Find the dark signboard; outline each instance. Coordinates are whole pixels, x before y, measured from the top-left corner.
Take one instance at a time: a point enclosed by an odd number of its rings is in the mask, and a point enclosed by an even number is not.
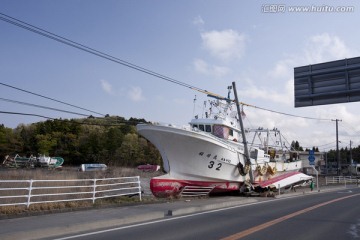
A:
[[[294,83],[295,107],[300,107],[322,105],[340,103],[353,102],[360,101],[360,57],[352,58],[341,60],[305,66],[294,68]]]

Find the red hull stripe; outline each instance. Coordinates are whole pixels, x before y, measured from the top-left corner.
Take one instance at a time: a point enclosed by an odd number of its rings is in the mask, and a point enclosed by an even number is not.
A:
[[[167,197],[176,196],[180,194],[182,190],[185,186],[208,187],[213,187],[212,192],[220,192],[235,191],[239,190],[241,183],[237,182],[217,182],[197,181],[189,180],[167,179],[161,179],[155,178],[157,179],[151,179],[150,184],[150,188],[154,196],[159,197]]]

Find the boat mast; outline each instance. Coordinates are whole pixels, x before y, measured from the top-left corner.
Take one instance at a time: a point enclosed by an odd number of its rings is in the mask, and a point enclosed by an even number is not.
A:
[[[267,135],[266,139],[265,152],[268,153],[269,149],[269,140],[270,132],[268,128],[267,131]]]
[[[195,97],[193,101],[194,104],[193,109],[193,116],[191,117],[195,117],[195,110],[196,102],[197,98],[196,100],[196,94]]]
[[[238,117],[240,125],[243,142],[244,148],[244,154],[246,158],[246,163],[250,165],[251,166],[251,162],[250,160],[248,148],[246,139],[245,132],[241,115],[240,107],[238,99],[236,87],[235,82],[232,82],[233,89],[235,98],[236,108],[237,106]],[[255,182],[254,181],[252,171],[250,167],[250,169],[249,174],[251,183]]]

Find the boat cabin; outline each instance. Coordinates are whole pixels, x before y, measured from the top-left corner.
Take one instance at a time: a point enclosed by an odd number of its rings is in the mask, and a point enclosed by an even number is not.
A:
[[[241,141],[241,135],[240,131],[236,128],[234,123],[220,120],[195,119],[190,122],[190,124],[193,130],[207,132],[219,138],[236,142]],[[250,147],[250,158],[255,160],[259,162],[269,162],[271,156],[267,154],[261,149]]]
[[[236,141],[238,141],[239,137],[240,136],[239,131],[236,127],[235,123],[225,121],[221,120],[205,119],[193,119],[190,123],[191,128],[197,130],[203,131],[211,134],[222,139]]]

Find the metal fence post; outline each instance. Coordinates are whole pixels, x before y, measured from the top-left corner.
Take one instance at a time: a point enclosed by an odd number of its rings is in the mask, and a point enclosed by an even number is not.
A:
[[[96,197],[96,181],[97,181],[95,177],[93,180],[94,184],[93,182],[93,205],[95,203]]]
[[[280,184],[278,184],[278,195],[280,195]]]
[[[344,176],[344,181],[345,187],[346,189],[346,178]]]
[[[141,190],[140,178],[138,175],[137,178],[138,184],[139,196],[139,200],[142,201],[142,198],[141,193],[142,195]]]
[[[29,187],[28,191],[27,206],[27,208],[29,208],[31,201],[31,197],[32,189],[33,181],[31,178]]]

